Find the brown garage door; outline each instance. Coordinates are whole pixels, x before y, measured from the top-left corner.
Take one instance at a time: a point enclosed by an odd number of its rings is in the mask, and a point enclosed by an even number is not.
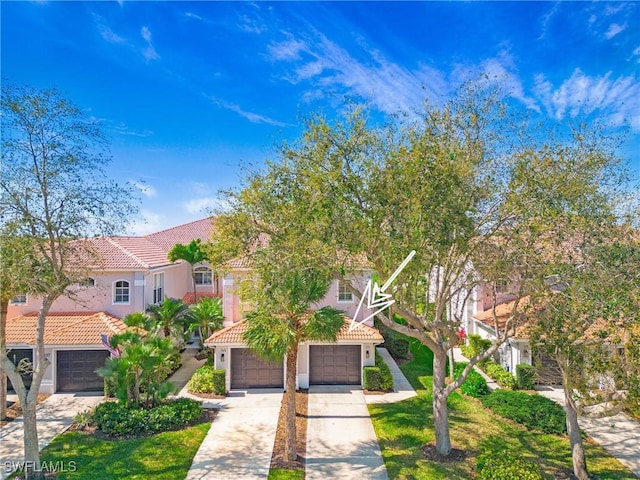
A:
[[[361,349],[360,345],[310,345],[310,384],[318,385],[327,384],[346,384],[350,385],[361,384]]]
[[[29,363],[33,362],[33,349],[11,349],[7,351],[7,356],[14,365],[19,366],[21,360],[26,359]],[[25,387],[28,388],[30,387],[32,380],[32,374],[29,370],[24,373],[21,373],[24,383]],[[13,390],[13,387],[9,378],[7,376],[7,386],[8,390]]]
[[[105,360],[109,356],[109,352],[105,350],[93,350],[63,351],[59,350],[56,355],[57,357],[57,391],[61,392],[94,391],[101,391],[104,387],[104,379],[96,374],[95,370],[105,365]]]
[[[282,361],[277,364],[268,363],[259,358],[247,348],[233,348],[231,351],[231,389],[256,388],[268,388],[283,387],[284,383],[283,366]]]

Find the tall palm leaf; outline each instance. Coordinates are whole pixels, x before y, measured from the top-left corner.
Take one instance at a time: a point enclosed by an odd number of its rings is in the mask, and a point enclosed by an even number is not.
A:
[[[220,298],[202,298],[199,302],[194,305],[190,306],[188,315],[190,324],[190,330],[193,331],[197,329],[199,332],[201,348],[205,339],[214,331],[222,328],[224,319],[222,307],[222,303]]]
[[[201,248],[201,239],[195,239],[186,245],[178,243],[171,248],[168,253],[168,259],[172,262],[179,260],[183,260],[189,263],[193,283],[194,303],[197,303],[196,279],[194,266],[204,261],[206,257]]]
[[[179,344],[183,342],[188,318],[189,308],[182,300],[169,298],[165,298],[163,302],[159,304],[150,305],[147,309],[147,314],[152,318],[155,323],[155,328],[158,332],[162,331],[165,337],[174,339]]]
[[[286,416],[287,434],[285,440],[288,460],[292,462],[297,459],[295,416],[295,397],[298,347],[301,342],[310,341],[336,341],[338,332],[344,323],[344,312],[326,306],[310,313],[310,307],[324,299],[332,279],[322,272],[312,269],[292,269],[281,265],[281,268],[260,272],[256,298],[256,310],[247,315],[247,328],[244,335],[244,340],[258,355],[270,361],[282,361],[286,356]]]

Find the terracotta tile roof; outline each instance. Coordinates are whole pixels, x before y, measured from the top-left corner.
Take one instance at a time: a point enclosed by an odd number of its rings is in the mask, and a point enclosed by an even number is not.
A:
[[[384,339],[376,328],[365,325],[359,325],[349,332],[349,328],[351,323],[351,319],[345,316],[343,325],[337,337],[337,341],[369,341],[381,343]],[[247,325],[246,321],[241,321],[216,332],[204,341],[205,345],[210,346],[221,344],[244,344],[243,337]]]
[[[206,218],[181,225],[148,235],[145,238],[158,246],[167,253],[176,243],[187,244],[196,239],[200,239],[204,242],[208,241],[211,237],[214,230],[213,217]]]
[[[47,346],[54,345],[101,345],[101,334],[111,335],[123,332],[127,327],[121,320],[104,312],[62,312],[60,313],[50,313],[45,320],[45,335],[44,339]],[[7,344],[20,344],[35,345],[35,339],[37,319],[38,314],[34,312],[15,317],[7,321]]]
[[[204,292],[198,292],[197,297],[198,301],[203,298],[222,298],[222,293]],[[190,305],[195,303],[195,298],[193,292],[188,292],[183,296],[182,301],[186,304]]]
[[[193,240],[199,238],[205,241],[210,238],[213,228],[212,217],[207,218],[175,227],[142,237],[126,236],[97,237],[83,240],[83,248],[79,249],[81,259],[80,264],[84,266],[88,265],[92,268],[99,270],[143,270],[172,264],[167,257],[170,248],[177,243],[187,244]]]
[[[515,307],[516,301],[510,301],[497,305],[495,308],[495,312],[499,330],[500,332],[504,331],[505,326],[507,321],[513,316]],[[472,317],[493,330],[495,330],[495,322],[493,316],[493,309],[492,308],[476,314]],[[524,339],[528,337],[526,330],[528,325],[527,321],[520,323],[517,327],[515,337]],[[521,299],[518,307],[518,312],[523,313],[529,303],[530,297],[527,296]]]

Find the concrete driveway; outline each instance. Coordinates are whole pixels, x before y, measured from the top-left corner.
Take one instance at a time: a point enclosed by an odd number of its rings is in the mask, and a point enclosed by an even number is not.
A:
[[[226,398],[219,400],[208,400],[204,405],[219,409],[218,414],[194,458],[192,465],[187,476],[187,480],[197,480],[240,479],[247,480],[267,478],[269,470],[283,393],[282,389],[257,389],[242,391],[231,391]]]
[[[306,464],[306,480],[361,478],[369,480],[388,480],[387,473],[362,390],[347,386],[312,386],[309,391]]]

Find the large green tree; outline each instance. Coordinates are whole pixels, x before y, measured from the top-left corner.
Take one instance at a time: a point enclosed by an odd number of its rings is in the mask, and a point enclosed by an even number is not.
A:
[[[232,228],[230,238],[250,238],[255,242],[267,234],[271,242],[286,242],[286,250],[291,257],[303,257],[313,266],[329,266],[348,283],[357,297],[363,298],[363,286],[350,281],[363,268],[375,271],[384,283],[413,249],[417,253],[394,283],[392,294],[396,301],[387,312],[377,315],[386,326],[419,340],[434,352],[433,402],[437,449],[444,456],[451,451],[448,423],[447,398],[461,383],[476,362],[491,355],[514,330],[517,315],[499,335],[497,343],[472,361],[459,378],[450,384],[445,384],[447,353],[460,342],[458,334],[468,295],[480,280],[470,266],[480,258],[484,240],[493,238],[510,214],[502,210],[508,173],[510,168],[503,151],[509,148],[509,123],[503,118],[504,106],[496,94],[469,89],[443,107],[429,106],[420,122],[371,128],[364,113],[356,109],[342,121],[331,124],[322,117],[311,117],[301,139],[295,144],[281,146],[278,161],[268,162],[264,170],[250,175],[245,189],[227,195],[232,205],[242,213],[243,227]],[[496,277],[508,265],[496,263],[490,266]],[[395,323],[392,313],[402,316],[407,324]],[[217,222],[217,229],[227,228],[224,222]],[[214,245],[210,257],[218,254]]]
[[[111,234],[117,232],[136,210],[132,200],[132,188],[116,184],[106,177],[104,169],[108,162],[106,140],[99,125],[87,118],[81,110],[56,90],[39,90],[27,87],[18,87],[4,83],[2,89],[1,109],[3,118],[2,139],[2,158],[0,174],[0,221],[3,227],[12,225],[12,235],[28,243],[40,270],[30,272],[28,292],[35,292],[41,300],[36,329],[35,367],[30,388],[26,389],[13,364],[3,355],[2,366],[9,376],[21,402],[24,414],[24,446],[29,478],[41,477],[36,424],[36,401],[44,373],[50,365],[44,350],[45,320],[51,306],[61,296],[69,294],[68,287],[85,276],[87,263],[98,267],[100,260],[84,239],[98,234]]]
[[[601,130],[580,126],[556,141],[550,133],[542,146],[529,150],[515,159],[516,167],[512,175],[509,202],[518,213],[508,227],[519,232],[513,243],[521,248],[517,266],[527,263],[530,267],[529,286],[531,297],[528,307],[531,339],[535,346],[557,361],[563,380],[568,433],[572,452],[574,475],[582,480],[589,478],[578,418],[582,414],[593,414],[589,407],[599,404],[598,415],[615,414],[624,404],[619,390],[627,391],[626,401],[637,401],[635,388],[640,372],[631,366],[639,359],[625,345],[633,345],[637,336],[640,312],[637,293],[640,286],[638,245],[628,221],[632,219],[622,215],[620,201],[628,191],[625,171],[615,151],[615,136],[607,135]]]

